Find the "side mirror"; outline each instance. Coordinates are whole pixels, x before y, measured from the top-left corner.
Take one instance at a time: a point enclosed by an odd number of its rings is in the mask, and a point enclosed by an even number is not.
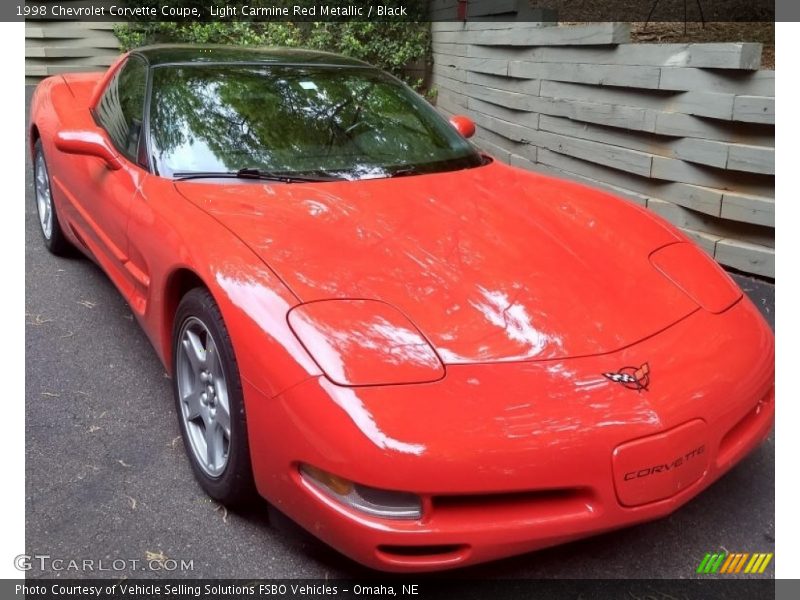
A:
[[[111,145],[106,136],[100,130],[68,130],[57,132],[55,139],[55,145],[57,149],[65,153],[96,157],[104,161],[109,170],[117,170],[123,167],[117,153]]]
[[[475,134],[476,130],[475,124],[469,117],[462,115],[455,115],[449,119],[450,124],[455,128],[462,137],[469,138]]]

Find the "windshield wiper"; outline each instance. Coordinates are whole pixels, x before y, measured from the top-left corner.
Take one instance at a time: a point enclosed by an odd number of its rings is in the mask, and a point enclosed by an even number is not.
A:
[[[394,178],[395,177],[400,177],[418,175],[426,173],[418,168],[410,167],[408,168],[402,168],[394,170],[389,172],[388,177]]]
[[[177,180],[183,180],[205,178],[229,178],[256,179],[286,183],[307,182],[321,182],[338,181],[342,179],[334,176],[316,175],[298,175],[267,171],[256,168],[242,168],[237,171],[221,172],[207,171],[173,172],[173,178]]]

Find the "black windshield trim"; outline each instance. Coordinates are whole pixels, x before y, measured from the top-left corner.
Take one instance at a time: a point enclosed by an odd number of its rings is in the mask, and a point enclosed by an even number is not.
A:
[[[173,173],[171,178],[175,181],[182,181],[194,179],[217,178],[226,179],[230,178],[280,182],[287,183],[324,183],[336,181],[342,181],[342,178],[334,176],[317,175],[300,172],[296,173],[271,172],[254,168],[243,168],[236,171],[182,171]]]

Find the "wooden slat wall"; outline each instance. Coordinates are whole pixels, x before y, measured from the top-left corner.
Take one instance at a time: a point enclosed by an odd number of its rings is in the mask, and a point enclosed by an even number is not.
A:
[[[35,84],[44,77],[65,72],[101,70],[109,66],[119,54],[118,42],[112,30],[114,24],[105,22],[59,21],[26,21],[25,72],[27,84]]]
[[[478,124],[477,144],[498,158],[518,166],[546,172],[605,188],[647,207],[679,226],[721,263],[751,273],[774,278],[774,71],[760,70],[761,45],[742,43],[670,44],[631,44],[627,24],[609,23],[564,26],[532,22],[466,22],[432,22],[434,62],[433,79],[439,109],[446,114],[468,114]]]

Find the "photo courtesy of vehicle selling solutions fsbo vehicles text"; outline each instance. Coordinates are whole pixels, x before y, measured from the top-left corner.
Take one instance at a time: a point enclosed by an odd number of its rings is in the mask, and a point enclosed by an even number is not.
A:
[[[790,204],[775,153],[795,123],[776,124],[776,63],[792,61],[793,7],[763,0],[598,0],[286,0],[216,3],[211,0],[63,0],[2,7],[12,59],[26,78],[7,138],[17,142],[7,164],[19,164],[18,236],[8,240],[26,320],[12,346],[26,348],[8,374],[20,373],[8,420],[20,437],[8,440],[13,487],[1,595],[10,598],[449,598],[788,598],[799,592],[792,560],[791,476],[783,467],[796,421],[781,342],[776,350],[776,288],[783,344],[792,340],[792,275],[776,262],[776,213]],[[794,226],[790,205],[781,226]]]

